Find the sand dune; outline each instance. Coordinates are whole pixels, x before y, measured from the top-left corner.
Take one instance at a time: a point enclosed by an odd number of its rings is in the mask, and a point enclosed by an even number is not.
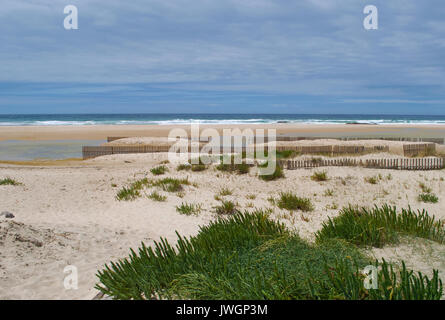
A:
[[[0,186],[0,211],[6,210],[15,214],[14,220],[0,218],[0,299],[22,298],[75,299],[90,299],[97,293],[94,288],[97,270],[110,261],[127,256],[130,247],[135,248],[143,241],[149,245],[160,237],[165,237],[172,241],[176,239],[175,230],[185,235],[196,234],[200,225],[205,224],[216,217],[213,207],[219,203],[214,197],[222,187],[228,187],[233,190],[233,195],[225,197],[238,203],[241,210],[251,210],[255,207],[273,209],[272,216],[299,232],[302,237],[313,241],[315,232],[328,217],[337,215],[340,207],[352,204],[373,206],[386,203],[400,207],[426,208],[430,213],[445,220],[445,173],[441,171],[417,172],[340,167],[326,168],[329,178],[327,182],[316,182],[309,179],[314,170],[303,169],[285,172],[286,178],[266,183],[255,176],[255,168],[246,176],[223,173],[211,168],[203,172],[176,172],[175,165],[167,164],[169,171],[165,176],[183,178],[187,177],[194,185],[185,187],[183,195],[161,192],[168,197],[166,202],[155,202],[144,196],[134,201],[120,202],[114,199],[118,189],[142,177],[155,178],[148,170],[167,158],[167,154],[134,154],[101,157],[72,165],[52,167],[36,167],[0,165],[0,177],[11,177],[21,182],[22,186]],[[267,199],[277,196],[280,191],[291,191],[301,196],[311,198],[316,209],[309,213],[296,212],[292,213],[276,208]],[[79,271],[79,290],[65,290],[63,286],[65,265],[76,265]],[[433,189],[440,199],[438,204],[424,204],[417,201],[420,181]],[[183,202],[202,204],[203,209],[199,216],[185,216],[177,213],[175,207]],[[363,178],[380,174],[383,179],[375,186],[365,182]],[[334,192],[332,196],[325,195],[328,188]],[[391,251],[377,253],[391,256]]]

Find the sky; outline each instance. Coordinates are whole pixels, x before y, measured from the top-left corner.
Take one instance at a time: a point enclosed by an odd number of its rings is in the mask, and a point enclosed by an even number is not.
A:
[[[302,0],[294,1],[270,0],[2,0],[0,4],[0,113],[224,113],[423,114],[428,115],[445,114],[445,2],[441,0]],[[378,10],[378,30],[367,30],[363,27],[364,7],[374,4]],[[66,16],[63,11],[66,4],[78,7],[78,30],[65,30],[63,22]]]

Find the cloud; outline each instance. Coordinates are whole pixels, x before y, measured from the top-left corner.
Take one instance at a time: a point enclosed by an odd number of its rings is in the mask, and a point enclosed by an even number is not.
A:
[[[124,97],[143,95],[147,99],[139,103],[140,108],[151,103],[152,92],[144,94],[140,87],[162,88],[163,102],[172,104],[190,95],[211,100],[215,92],[224,92],[227,107],[234,103],[241,93],[247,97],[253,93],[273,96],[277,105],[306,106],[323,110],[328,108],[329,101],[359,100],[377,104],[381,101],[444,101],[445,67],[443,60],[445,43],[443,36],[445,5],[438,0],[428,2],[397,0],[389,1],[377,0],[372,3],[379,8],[379,30],[367,31],[363,29],[363,9],[367,2],[354,0],[332,1],[310,0],[290,2],[283,0],[214,1],[210,0],[134,0],[124,4],[117,0],[71,0],[79,8],[79,30],[67,31],[63,29],[63,9],[67,2],[60,0],[3,0],[0,11],[0,78],[2,95],[17,99],[17,95],[32,96],[39,90],[50,102],[53,97],[72,99],[77,95],[92,92],[107,102],[105,95],[115,94]],[[253,104],[258,101],[246,98],[237,104]],[[26,88],[25,83],[34,84],[33,90]],[[25,91],[18,92],[13,88],[20,88]]]

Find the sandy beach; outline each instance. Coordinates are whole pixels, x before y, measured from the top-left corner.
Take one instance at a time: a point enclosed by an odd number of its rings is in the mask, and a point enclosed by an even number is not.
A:
[[[276,129],[277,135],[290,134],[297,136],[308,137],[331,137],[333,138],[346,136],[357,137],[382,137],[445,138],[445,125],[423,125],[419,124],[385,125],[336,124],[336,125],[325,124],[321,125],[307,124],[290,124],[264,124],[214,125],[204,124],[200,125],[201,130],[208,128],[217,129],[220,133],[224,129],[238,128],[242,130],[248,128],[253,130],[260,129]],[[79,126],[73,125],[71,126],[0,126],[0,140],[105,140],[108,136],[121,137],[167,137],[171,129],[178,128],[186,130],[190,135],[190,125],[87,125]]]
[[[0,218],[0,299],[92,299],[98,292],[94,287],[97,282],[96,274],[105,264],[128,255],[130,248],[137,249],[141,242],[149,245],[163,236],[173,243],[176,239],[175,230],[186,236],[197,234],[200,225],[204,225],[216,218],[214,207],[219,203],[215,197],[222,188],[230,187],[233,194],[223,197],[238,204],[238,210],[252,210],[256,208],[270,208],[273,218],[285,223],[289,228],[298,232],[302,238],[314,242],[314,234],[329,217],[336,216],[341,208],[350,204],[369,206],[387,204],[400,208],[427,209],[429,214],[445,220],[445,175],[443,171],[408,171],[369,169],[349,167],[326,167],[329,181],[317,182],[310,179],[315,169],[286,170],[284,179],[268,182],[259,179],[254,167],[247,176],[218,172],[213,165],[203,172],[176,171],[177,164],[167,163],[168,172],[161,177],[188,178],[191,183],[180,193],[159,192],[167,197],[166,202],[157,202],[148,198],[149,189],[145,190],[141,197],[133,201],[117,201],[117,191],[140,178],[157,179],[149,170],[168,159],[166,153],[146,154],[110,155],[82,161],[78,160],[15,162],[0,163],[0,179],[8,177],[20,182],[18,186],[0,185],[0,211],[13,213],[14,219]],[[103,139],[107,136],[162,136],[169,130],[168,126],[125,127],[103,126],[79,127],[40,127],[0,128],[0,139]],[[396,247],[375,248],[371,253],[377,258],[383,257],[396,262],[403,258],[409,267],[430,274],[432,266],[445,273],[445,258],[443,246],[425,240],[403,242]],[[281,133],[324,134],[371,132],[378,134],[395,128],[391,126],[305,126],[271,125]],[[316,210],[307,213],[286,211],[273,205],[269,199],[289,190],[312,201]],[[64,285],[64,268],[69,265],[78,268],[79,286],[77,290],[65,290]],[[421,184],[427,185],[439,198],[439,202],[434,204],[420,203],[417,199]],[[202,209],[198,216],[179,215],[175,207],[183,203],[199,204]],[[381,157],[391,158],[402,156],[392,150],[400,150],[400,142],[380,142],[391,146],[390,153],[361,155],[362,159]],[[435,134],[439,136],[445,129],[441,127],[405,126],[407,130],[423,130],[425,135]],[[378,176],[382,177],[377,184],[368,184],[365,179]]]

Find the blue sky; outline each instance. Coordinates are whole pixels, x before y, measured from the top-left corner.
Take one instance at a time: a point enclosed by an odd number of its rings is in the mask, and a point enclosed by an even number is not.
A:
[[[2,0],[0,7],[0,113],[122,113],[137,112],[160,113],[170,112],[249,113],[352,113],[378,114],[445,114],[445,3],[441,0],[365,0],[301,0],[297,1],[265,0],[96,0]],[[79,29],[68,31],[63,28],[63,8],[70,4],[77,5],[79,12]],[[363,8],[371,3],[379,8],[379,30],[363,29]]]

